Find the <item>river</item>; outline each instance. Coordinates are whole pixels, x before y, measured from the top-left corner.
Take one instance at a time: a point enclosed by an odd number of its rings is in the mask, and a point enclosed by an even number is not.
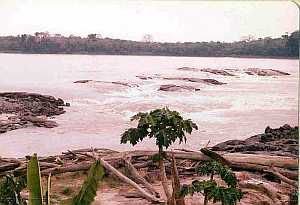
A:
[[[203,57],[173,57],[139,56],[82,55],[58,55],[0,54],[0,91],[24,91],[51,95],[61,98],[70,103],[71,107],[65,107],[66,113],[53,119],[60,125],[52,129],[33,127],[11,131],[0,135],[0,156],[13,157],[19,157],[36,152],[40,155],[56,154],[69,149],[93,147],[102,147],[123,150],[133,149],[130,145],[120,145],[120,134],[135,123],[130,122],[130,116],[140,111],[146,111],[165,106],[179,111],[185,118],[189,118],[197,123],[199,130],[188,136],[187,144],[173,146],[191,149],[199,149],[209,141],[211,145],[230,139],[243,139],[263,132],[266,126],[277,127],[287,123],[294,126],[298,124],[298,97],[299,61],[288,59],[223,58]],[[138,75],[173,77],[185,77],[212,78],[228,84],[216,86],[214,85],[196,84],[200,91],[169,92],[157,91],[160,85],[172,83],[176,84],[195,85],[195,83],[186,83],[157,79],[143,80],[136,77]],[[235,76],[224,76],[201,72],[181,71],[176,69],[180,67],[186,67],[228,69],[236,69],[240,70],[252,67],[274,69],[290,73],[292,75],[271,77],[261,76],[254,76],[241,73]],[[72,82],[85,79],[100,81],[114,81],[127,82],[139,85],[131,87],[107,83],[92,83],[78,84]],[[153,140],[148,140],[137,145],[134,149],[156,149]]]

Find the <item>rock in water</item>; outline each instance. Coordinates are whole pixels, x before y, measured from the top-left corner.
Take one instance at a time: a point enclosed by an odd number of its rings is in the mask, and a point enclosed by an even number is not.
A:
[[[177,69],[177,70],[186,71],[200,72],[204,72],[211,73],[216,75],[231,76],[236,76],[234,75],[233,74],[221,69],[204,68],[199,68],[185,67],[182,67]]]
[[[58,98],[57,99],[52,96],[46,95],[42,95],[34,93],[18,92],[7,92],[3,93],[0,93],[0,115],[5,116],[2,120],[0,118],[0,134],[8,131],[26,127],[32,124],[33,126],[52,128],[57,126],[56,122],[48,120],[47,117],[58,115],[65,113],[63,106],[67,106],[62,99]]]
[[[269,69],[253,68],[249,68],[244,72],[249,75],[267,76],[278,76],[291,75],[288,73],[277,70],[271,69]]]
[[[167,84],[165,85],[161,85],[159,89],[161,91],[173,91],[171,92],[178,91],[199,91],[200,89],[192,87],[193,86],[184,86],[183,84],[183,86],[171,84]]]

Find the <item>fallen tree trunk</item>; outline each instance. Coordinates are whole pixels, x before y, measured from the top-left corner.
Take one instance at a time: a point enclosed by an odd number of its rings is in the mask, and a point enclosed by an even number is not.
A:
[[[231,153],[226,153],[224,154],[220,154],[224,159],[230,162],[231,162],[232,166],[237,165],[235,164],[246,163],[253,164],[265,166],[271,166],[283,168],[288,169],[297,170],[298,168],[298,159],[290,157],[276,156],[265,155],[259,154],[260,155],[255,154],[251,154]],[[210,158],[202,153],[198,152],[174,152],[174,155],[176,159],[186,159],[200,161],[205,161],[210,160]],[[129,155],[133,157],[150,156],[151,156],[158,153],[154,151],[142,151],[138,150],[136,151],[132,151],[126,152],[126,155]],[[167,155],[171,158],[171,152],[167,151],[166,150]]]
[[[292,185],[294,186],[298,186],[297,183],[289,179],[285,176],[283,176],[289,174],[284,170],[279,170],[276,172],[274,167],[272,170],[266,170],[268,169],[267,166],[263,166],[261,165],[242,162],[233,164],[224,158],[219,154],[213,151],[209,150],[205,148],[203,148],[202,147],[201,152],[213,159],[220,162],[221,163],[229,166],[236,169],[237,168],[243,170],[252,170],[262,172],[270,172],[277,176],[287,183]],[[296,174],[297,179],[298,178],[298,174]],[[270,166],[273,167],[273,165]],[[282,173],[282,174],[280,173],[281,171]]]
[[[239,182],[239,187],[243,189],[252,189],[260,192],[267,195],[274,203],[276,205],[283,204],[280,201],[277,193],[275,189],[274,191],[272,187],[267,185],[266,183],[254,181],[252,180],[248,180],[246,181]]]
[[[83,162],[79,164],[75,164],[67,166],[57,167],[44,170],[41,171],[41,175],[46,176],[50,174],[51,172],[51,175],[55,175],[63,173],[70,172],[84,171],[89,170],[89,169],[93,162]]]
[[[288,184],[294,186],[292,187],[298,188],[298,183],[295,181],[289,179],[283,175],[278,172],[275,168],[271,168],[267,170],[265,170],[265,172],[269,172],[275,175],[276,176],[282,181]]]
[[[230,167],[231,166],[231,162],[230,162],[223,157],[219,154],[206,148],[201,148],[200,151],[205,155],[219,162],[224,165],[226,165]]]
[[[149,201],[158,203],[162,203],[162,201],[154,196],[150,194],[143,189],[137,184],[133,181],[127,177],[123,175],[123,174],[113,167],[107,162],[101,158],[99,159],[101,163],[104,167],[104,168],[108,170],[117,176],[119,179],[135,188],[143,197]]]
[[[158,198],[160,198],[160,196],[159,194],[153,187],[145,178],[141,177],[136,169],[128,160],[124,159],[126,169],[130,172],[131,176],[139,183],[140,183],[145,186],[145,187],[150,193],[151,194],[157,197]]]

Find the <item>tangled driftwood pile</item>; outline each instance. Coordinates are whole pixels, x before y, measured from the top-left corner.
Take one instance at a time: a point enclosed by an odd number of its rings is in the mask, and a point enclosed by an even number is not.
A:
[[[91,149],[70,150],[59,155],[55,156],[41,157],[39,158],[41,170],[41,174],[45,176],[49,174],[55,175],[70,172],[74,172],[88,170],[95,159],[100,159],[108,174],[112,174],[118,177],[120,180],[136,189],[140,196],[152,202],[162,202],[163,200],[155,189],[151,184],[151,176],[157,175],[158,167],[151,157],[158,152],[152,151],[135,151],[119,152],[112,150],[99,148]],[[297,187],[298,171],[298,159],[294,157],[273,156],[258,154],[227,153],[215,152],[206,149],[202,149],[202,152],[185,150],[178,150],[171,152],[167,152],[168,159],[165,164],[167,173],[170,177],[171,173],[171,157],[173,153],[174,155],[180,178],[190,177],[195,175],[195,169],[201,161],[210,160],[220,156],[230,162],[230,167],[235,171],[245,171],[250,173],[254,173],[258,176],[268,176],[260,183],[242,177],[240,183],[240,188],[248,190],[253,190],[267,195],[270,199],[278,204],[288,196],[277,193],[268,182],[269,181],[278,183],[281,186],[287,187],[291,190]],[[29,157],[19,159],[5,158],[0,158],[0,176],[11,172],[18,176],[26,172],[27,161]],[[127,171],[127,176],[118,170],[125,167]],[[139,170],[146,170],[146,175],[142,176],[139,174]]]

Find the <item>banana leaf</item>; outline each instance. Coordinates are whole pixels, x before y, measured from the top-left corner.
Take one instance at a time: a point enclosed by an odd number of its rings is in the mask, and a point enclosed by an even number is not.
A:
[[[43,201],[42,191],[41,180],[39,164],[37,156],[37,154],[34,154],[29,161],[27,167],[27,185],[29,192],[29,205],[42,205]]]

